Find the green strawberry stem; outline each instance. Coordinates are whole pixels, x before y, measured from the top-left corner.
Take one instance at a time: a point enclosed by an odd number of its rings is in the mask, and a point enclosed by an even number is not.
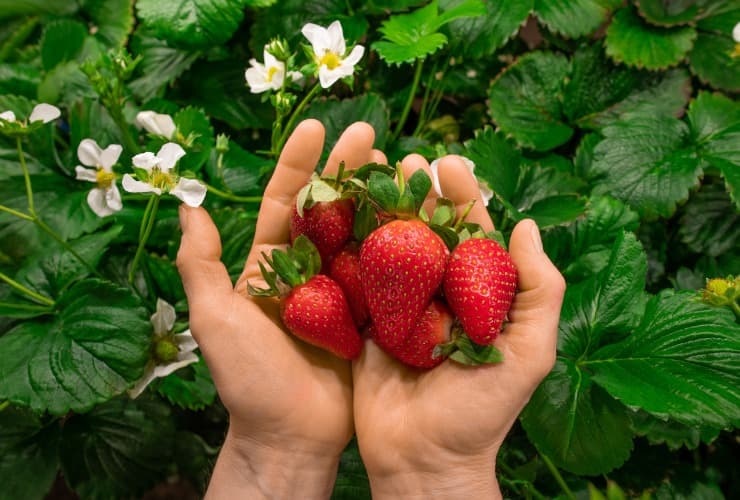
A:
[[[472,341],[464,331],[458,321],[456,320],[451,333],[451,340],[446,343],[437,345],[433,352],[433,357],[445,356],[454,361],[464,365],[473,366],[477,366],[487,364],[495,364],[504,360],[503,355],[494,345],[480,345]]]
[[[463,213],[459,218],[453,227],[453,230],[458,233],[462,225],[472,209],[476,201],[475,199],[472,199],[467,205]]]
[[[319,272],[321,268],[321,260],[318,250],[312,242],[302,234],[295,239],[293,246],[284,251],[273,249],[270,256],[263,252],[261,254],[263,259],[273,271],[268,271],[262,262],[258,262],[263,278],[268,286],[264,288],[255,287],[248,283],[248,293],[253,296],[270,297],[276,296],[282,297],[290,290],[305,283]]]

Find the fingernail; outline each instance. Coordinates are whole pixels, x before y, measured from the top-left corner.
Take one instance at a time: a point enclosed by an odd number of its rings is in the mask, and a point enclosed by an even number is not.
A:
[[[533,247],[536,253],[543,253],[543,246],[539,230],[534,220],[531,225],[531,234]]]

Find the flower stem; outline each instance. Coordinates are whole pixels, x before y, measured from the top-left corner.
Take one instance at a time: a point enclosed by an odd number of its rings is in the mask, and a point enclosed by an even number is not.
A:
[[[555,465],[553,463],[545,454],[539,453],[548,469],[558,484],[561,488],[565,495],[569,500],[575,500],[576,498],[572,491],[570,489],[562,476]]]
[[[413,103],[422,73],[423,64],[424,60],[420,58],[417,61],[414,75],[409,95],[396,128],[393,133],[392,140],[395,141],[399,137],[407,119]]]
[[[28,203],[29,211],[30,215],[35,217],[35,209],[34,205],[33,192],[29,172],[27,167],[20,137],[17,137],[16,140],[17,150],[19,157],[21,167],[23,172],[25,184]]]
[[[3,206],[5,205],[0,205],[0,211],[3,211],[8,213],[14,216],[25,220],[32,221],[35,219],[31,216],[22,212],[15,210],[9,207]]]
[[[1,403],[0,404],[0,412],[4,411],[10,405],[10,401],[8,400],[6,400]]]
[[[116,104],[109,112],[113,120],[121,131],[124,144],[129,152],[133,155],[139,152],[139,147],[132,135],[128,124],[125,119],[120,104]]]
[[[36,216],[34,216],[32,220],[34,224],[45,232],[50,236],[89,270],[95,276],[102,278],[102,275],[78,253],[75,249],[50,227],[46,223]]]
[[[208,191],[219,197],[230,201],[248,203],[261,203],[263,196],[241,196],[226,192],[219,189],[213,186],[206,184],[206,187]]]
[[[13,288],[27,296],[35,300],[43,303],[49,306],[53,306],[55,304],[53,300],[38,293],[30,289],[1,272],[0,273],[0,280],[4,281]]]
[[[289,119],[278,140],[277,144],[273,144],[272,152],[275,158],[277,158],[293,127],[300,114],[309,102],[320,92],[321,88],[320,82],[316,84],[309,92],[293,111]]]
[[[145,246],[151,234],[154,224],[156,220],[156,216],[160,199],[159,196],[151,196],[143,217],[140,229],[140,237],[139,244],[130,269],[128,278],[129,284],[133,284],[136,270],[142,255]]]

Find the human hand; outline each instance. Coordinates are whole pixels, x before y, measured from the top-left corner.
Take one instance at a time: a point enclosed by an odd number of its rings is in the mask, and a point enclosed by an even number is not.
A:
[[[498,450],[507,433],[539,383],[551,369],[555,361],[558,321],[565,285],[563,278],[543,251],[537,227],[530,219],[516,225],[510,240],[509,251],[518,271],[518,291],[509,314],[509,322],[494,344],[505,356],[501,364],[469,367],[448,360],[432,370],[420,371],[404,366],[383,352],[371,341],[367,341],[361,357],[353,366],[355,426],[361,455],[368,471],[374,498],[480,498],[501,497],[495,475],[495,461]],[[443,194],[454,201],[460,214],[473,197],[477,201],[466,220],[480,224],[488,232],[494,225],[481,201],[478,186],[459,157],[448,156],[439,163],[439,176]],[[419,167],[429,171],[427,162],[419,155],[411,155],[402,161],[406,179]],[[428,208],[434,207],[433,193],[424,205]]]
[[[329,497],[335,477],[339,456],[353,434],[351,372],[349,363],[283,332],[277,300],[252,298],[246,292],[248,282],[259,285],[262,281],[258,264],[262,251],[269,255],[273,248],[284,248],[288,242],[291,207],[300,188],[308,181],[320,158],[324,141],[324,128],[317,120],[307,120],[298,125],[285,145],[264,195],[258,218],[253,245],[238,283],[233,287],[225,266],[220,262],[221,250],[220,238],[214,223],[204,209],[181,206],[180,217],[183,234],[177,262],[189,303],[191,330],[208,365],[219,395],[230,415],[229,430],[207,493],[208,498]],[[326,171],[335,173],[341,160],[351,169],[377,159],[378,152],[371,149],[375,131],[366,123],[356,123],[348,128],[336,144],[327,162]]]

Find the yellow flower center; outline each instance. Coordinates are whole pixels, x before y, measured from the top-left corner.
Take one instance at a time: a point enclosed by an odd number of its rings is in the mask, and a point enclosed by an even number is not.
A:
[[[339,56],[335,53],[328,51],[319,59],[319,65],[325,65],[329,70],[333,70],[341,65],[341,61]]]
[[[268,82],[272,82],[272,80],[276,72],[277,74],[278,70],[277,66],[273,66],[268,69],[266,80]]]
[[[174,178],[171,174],[162,172],[158,167],[154,167],[151,171],[149,179],[149,184],[166,192],[175,186],[176,182]]]
[[[740,57],[740,43],[736,43],[734,46],[734,50],[731,54],[732,59]]]
[[[104,189],[109,189],[113,183],[116,177],[113,172],[108,172],[102,168],[98,168],[96,175],[96,182],[99,188]]]
[[[169,363],[176,360],[179,350],[174,341],[167,338],[155,341],[154,350],[154,358],[160,363]]]

